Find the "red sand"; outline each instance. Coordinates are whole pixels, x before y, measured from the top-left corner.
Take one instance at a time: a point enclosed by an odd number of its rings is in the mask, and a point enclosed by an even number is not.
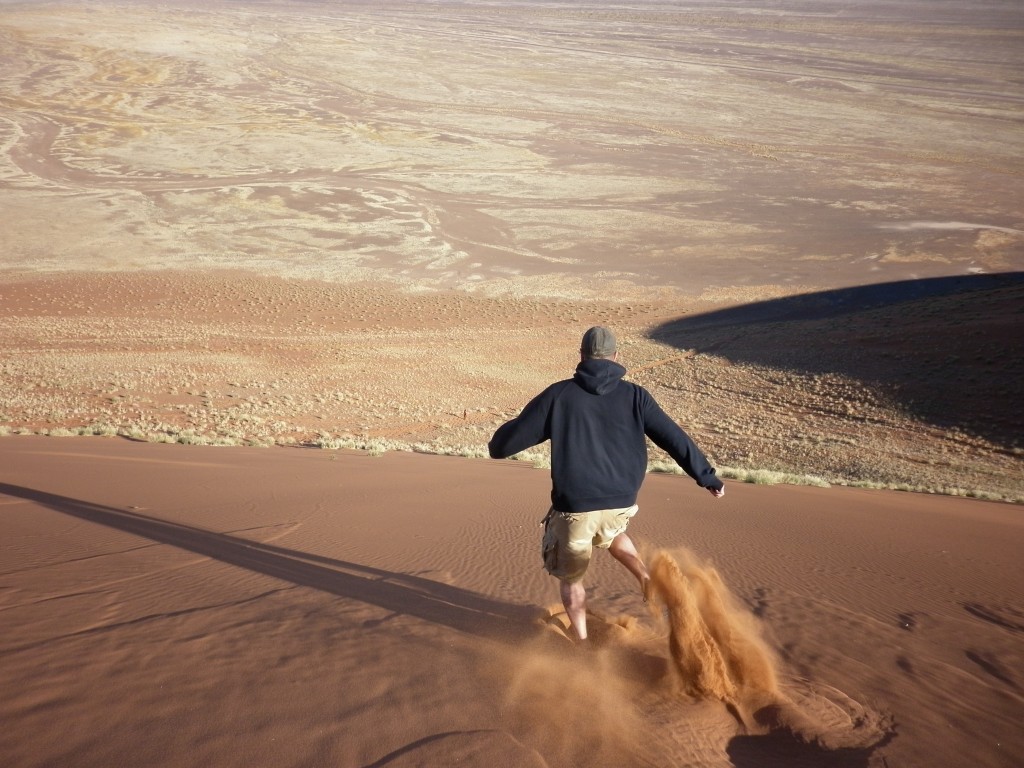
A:
[[[591,323],[619,331],[625,358],[668,408],[721,463],[1021,496],[1012,412],[994,430],[949,429],[963,394],[1014,407],[1017,293],[971,295],[745,337],[748,351],[705,339],[714,355],[672,324],[690,315],[824,290],[1024,269],[1019,14],[1013,2],[851,4],[822,14],[818,3],[670,8],[667,3],[4,4],[0,103],[0,432],[90,428],[200,440],[302,443],[326,437],[479,446],[497,423],[573,365],[573,345]],[[514,463],[390,453],[380,457],[299,448],[208,448],[110,439],[0,438],[0,766],[930,768],[1019,766],[1024,761],[1024,541],[1019,507],[931,495],[733,484],[717,502],[683,477],[650,476],[631,530],[658,575],[659,601],[652,612],[628,575],[600,556],[588,576],[596,650],[581,653],[564,635],[556,586],[540,569],[538,520],[547,508],[547,473]],[[902,394],[878,386],[872,371],[830,367],[832,347],[876,353]],[[809,350],[794,372],[785,355],[748,354]]]
[[[548,488],[547,473],[514,463],[394,453],[378,457],[315,450],[188,447],[96,438],[11,437],[0,440],[0,512],[3,522],[0,664],[0,755],[5,766],[75,765],[590,766],[1012,766],[1023,755],[1024,579],[1019,563],[1024,531],[1018,507],[968,500],[886,492],[731,484],[718,502],[681,477],[650,475],[631,532],[648,553],[663,547],[689,573],[694,587],[721,577],[717,626],[709,609],[703,613],[726,656],[748,640],[759,644],[779,706],[753,714],[678,677],[660,610],[647,613],[628,574],[602,555],[588,576],[598,649],[581,654],[560,634],[555,583],[542,573],[537,548]]]

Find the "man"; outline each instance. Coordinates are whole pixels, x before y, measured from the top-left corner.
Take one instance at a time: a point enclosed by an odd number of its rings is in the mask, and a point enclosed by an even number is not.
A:
[[[542,548],[545,569],[560,581],[560,597],[579,640],[587,640],[586,595],[582,582],[594,547],[605,548],[638,579],[645,601],[650,597],[650,574],[625,530],[637,510],[636,499],[647,469],[646,437],[665,451],[701,486],[717,497],[724,496],[724,485],[690,437],[663,411],[647,390],[621,379],[628,371],[617,362],[616,339],[610,330],[599,326],[588,329],[581,340],[581,359],[573,378],[552,384],[527,404],[519,416],[499,427],[488,445],[491,458],[506,458],[550,439],[551,445],[552,505],[545,520]]]

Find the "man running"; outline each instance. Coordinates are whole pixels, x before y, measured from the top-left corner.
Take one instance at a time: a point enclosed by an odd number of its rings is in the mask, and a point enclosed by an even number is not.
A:
[[[647,469],[646,437],[669,454],[692,479],[716,497],[724,496],[724,485],[694,442],[661,408],[650,393],[640,386],[621,380],[628,371],[617,362],[616,338],[609,329],[596,325],[582,336],[581,359],[573,378],[552,384],[528,403],[519,416],[500,426],[488,444],[491,458],[506,458],[550,439],[551,447],[552,504],[544,523],[542,550],[545,569],[560,581],[560,595],[571,624],[580,640],[587,640],[586,595],[582,582],[595,546],[606,549],[637,578],[646,601],[650,596],[650,575],[625,529],[638,510],[636,500]]]

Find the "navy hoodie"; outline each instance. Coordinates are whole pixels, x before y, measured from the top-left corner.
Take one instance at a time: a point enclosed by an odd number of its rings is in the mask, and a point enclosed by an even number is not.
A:
[[[587,359],[578,365],[573,378],[552,384],[526,405],[519,416],[498,428],[488,445],[491,458],[506,458],[547,440],[551,441],[552,506],[559,511],[576,512],[628,507],[634,505],[647,468],[646,435],[656,445],[664,450],[703,488],[719,489],[724,485],[693,441],[661,408],[650,393],[640,386],[621,380],[627,370],[611,359]]]

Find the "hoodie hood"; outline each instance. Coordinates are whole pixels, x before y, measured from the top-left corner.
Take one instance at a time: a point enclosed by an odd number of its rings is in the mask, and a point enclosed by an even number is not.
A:
[[[614,360],[595,358],[582,361],[577,367],[573,380],[586,391],[592,394],[603,395],[613,390],[628,371]]]

